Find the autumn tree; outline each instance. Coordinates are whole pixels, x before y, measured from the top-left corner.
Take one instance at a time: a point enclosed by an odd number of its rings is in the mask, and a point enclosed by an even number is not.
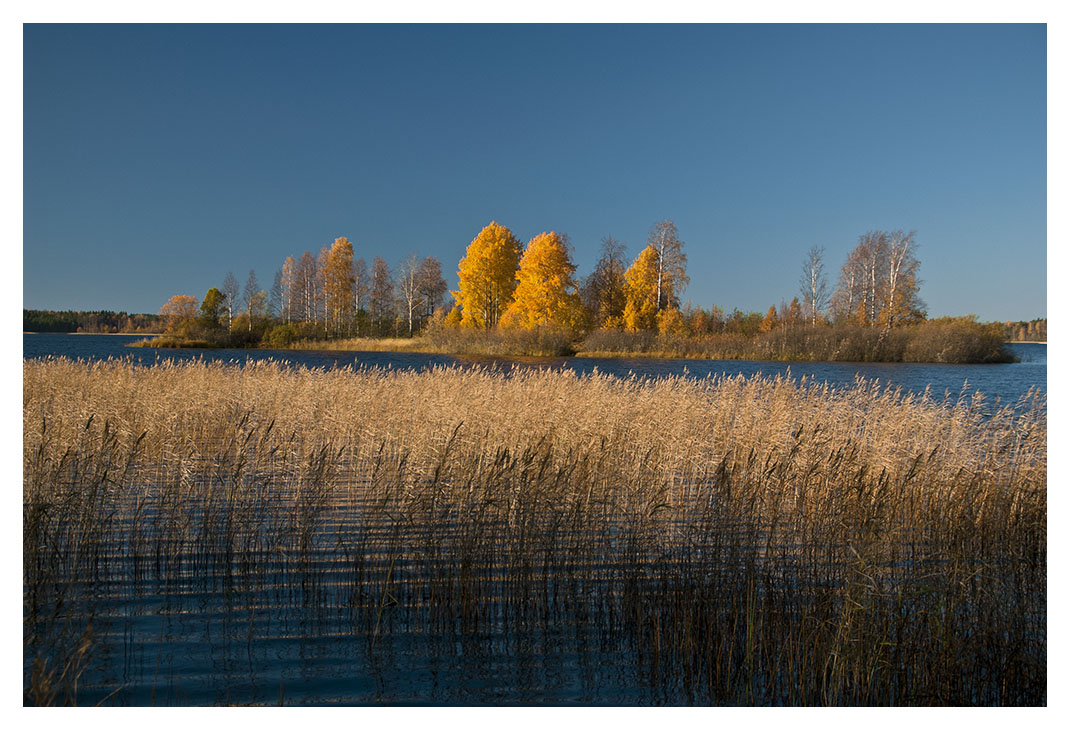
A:
[[[232,272],[228,270],[221,287],[221,291],[225,299],[225,305],[227,313],[227,328],[229,329],[233,320],[235,311],[237,307],[239,294],[240,290],[238,281]]]
[[[651,330],[657,326],[657,309],[659,272],[658,268],[659,256],[658,250],[652,244],[642,250],[625,274],[625,296],[626,302],[623,314],[624,325],[629,331]]]
[[[626,303],[625,290],[625,275],[626,269],[624,258],[625,245],[608,236],[602,240],[600,257],[593,271],[587,278],[581,291],[581,297],[585,308],[590,314],[593,326],[597,328],[608,328],[619,327],[623,322],[623,315]]]
[[[681,312],[675,307],[669,307],[657,313],[656,320],[659,334],[665,337],[681,337],[687,335],[687,325]]]
[[[681,312],[689,334],[693,336],[700,336],[709,334],[713,332],[715,327],[716,319],[713,312],[709,312],[700,307],[693,308],[689,305]]]
[[[759,331],[764,333],[773,331],[778,323],[778,314],[776,305],[771,305],[765,316],[763,317],[759,326]]]
[[[367,300],[370,290],[370,276],[367,264],[362,257],[353,262],[352,268],[355,322],[356,332],[360,335],[360,327],[368,306]]]
[[[201,303],[200,308],[199,322],[205,329],[214,330],[221,327],[221,319],[225,311],[225,298],[221,291],[215,287],[210,287]]]
[[[808,252],[803,264],[800,282],[800,292],[802,296],[802,308],[804,317],[814,326],[823,317],[823,313],[830,303],[830,297],[828,284],[824,268],[824,247],[814,246]]]
[[[521,244],[509,229],[493,221],[485,227],[469,245],[464,256],[459,263],[459,289],[454,296],[462,310],[463,324],[474,327],[489,329],[497,324],[512,298],[516,285],[516,275],[521,255]]]
[[[402,313],[407,323],[409,336],[413,336],[414,322],[414,316],[419,320],[420,294],[418,279],[419,265],[417,255],[414,253],[407,256],[399,265],[397,272],[397,286]]]
[[[177,335],[181,337],[188,337],[192,334],[199,312],[198,303],[194,297],[186,295],[175,295],[165,302],[158,313],[165,323],[165,333]]]
[[[850,252],[846,261],[842,268],[838,301],[841,306],[843,316],[857,321],[861,324],[867,325],[876,323],[881,297],[880,290],[883,280],[880,274],[881,264],[887,254],[887,238],[883,231],[871,231],[860,236],[858,245]]]
[[[435,256],[427,256],[421,262],[417,274],[418,290],[423,309],[421,315],[423,320],[430,318],[436,309],[440,307],[448,290],[447,284],[442,275],[442,264]]]
[[[554,232],[538,234],[528,244],[520,261],[517,277],[518,282],[513,297],[502,319],[504,325],[529,329],[544,325],[556,325],[567,328],[576,328],[579,324],[582,310],[579,296],[573,276],[576,268],[571,261],[567,245],[562,236]]]
[[[283,291],[282,282],[282,270],[277,270],[273,278],[273,282],[268,297],[267,314],[269,318],[276,318],[281,316]]]
[[[251,332],[252,328],[253,315],[252,308],[254,299],[260,290],[254,269],[250,269],[249,274],[243,292],[242,302],[247,316],[247,331]]]
[[[918,297],[919,282],[917,278],[919,262],[915,255],[914,231],[906,234],[899,230],[893,232],[871,231],[860,236],[858,245],[849,254],[843,267],[833,301],[834,312],[839,319],[852,319],[864,325],[881,325],[887,330],[895,325],[924,319],[924,305]]]
[[[803,319],[802,307],[797,296],[793,298],[787,307],[787,311],[783,319],[787,325],[794,327],[802,323]]]
[[[292,256],[288,256],[284,262],[281,272],[281,297],[280,316],[283,321],[288,324],[296,319],[295,297],[297,293],[297,263]]]
[[[338,237],[334,242],[326,256],[322,274],[323,280],[325,311],[325,321],[328,331],[337,335],[345,332],[353,319],[355,304],[353,289],[353,245],[346,237]]]
[[[292,295],[295,311],[295,319],[307,322],[315,321],[317,313],[316,307],[319,296],[319,287],[320,279],[317,261],[312,255],[310,251],[306,250],[297,262],[295,268]]]
[[[670,220],[664,220],[654,225],[649,232],[648,245],[654,247],[657,253],[655,302],[656,310],[660,311],[667,307],[678,307],[680,297],[689,281],[686,271],[687,258],[683,251],[684,242],[679,239],[676,225]]]
[[[917,245],[914,240],[915,231],[905,233],[900,229],[887,234],[887,259],[884,269],[886,279],[884,284],[885,294],[883,306],[879,314],[879,319],[886,330],[897,325],[920,321],[925,318],[924,311],[925,307],[918,295],[920,283],[918,279],[919,261],[916,256]]]
[[[369,301],[369,315],[373,325],[380,334],[385,334],[394,318],[394,283],[388,265],[382,257],[376,256],[373,261],[371,277],[371,285]]]

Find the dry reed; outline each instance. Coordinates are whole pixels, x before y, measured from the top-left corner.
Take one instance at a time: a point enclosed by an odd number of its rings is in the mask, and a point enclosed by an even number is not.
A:
[[[570,624],[596,627],[605,641],[628,651],[648,702],[758,704],[1036,704],[1046,702],[1046,414],[1044,398],[1036,393],[994,412],[977,396],[942,402],[860,381],[846,390],[779,378],[631,379],[557,371],[438,368],[425,372],[289,368],[275,363],[134,365],[127,361],[88,363],[49,359],[24,363],[24,492],[25,702],[98,702],[117,689],[77,687],[80,670],[92,662],[100,587],[125,580],[132,602],[147,587],[167,597],[192,575],[237,601],[250,618],[270,611],[253,595],[268,591],[282,605],[345,615],[351,632],[366,638],[368,658],[387,651],[393,635],[420,626],[431,636],[461,637],[496,631],[514,637]]]

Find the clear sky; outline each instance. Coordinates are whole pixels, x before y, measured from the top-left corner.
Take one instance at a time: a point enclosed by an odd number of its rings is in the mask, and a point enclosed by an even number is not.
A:
[[[685,244],[691,280],[684,301],[759,312],[797,294],[801,262],[811,245],[824,246],[831,287],[845,256],[867,229],[916,229],[924,299],[932,316],[974,313],[985,320],[1046,317],[1046,30],[1042,25],[350,26],[28,26],[24,30],[24,307],[44,309],[106,309],[154,313],[171,294],[202,295],[232,270],[242,283],[252,267],[266,289],[285,258],[348,236],[360,257],[384,256],[392,266],[410,252],[440,257],[450,286],[456,287],[456,264],[470,240],[493,218],[525,241],[546,229],[569,233],[580,276],[589,274],[606,234],[626,242],[630,260],[640,251],[653,222],[672,218]]]

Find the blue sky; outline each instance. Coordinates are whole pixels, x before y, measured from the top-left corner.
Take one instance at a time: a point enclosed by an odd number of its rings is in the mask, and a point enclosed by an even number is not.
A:
[[[454,287],[457,261],[474,235],[493,218],[526,240],[547,229],[569,233],[580,276],[592,270],[602,236],[614,235],[635,257],[654,221],[673,219],[685,243],[691,281],[684,300],[756,312],[797,294],[800,264],[811,245],[825,246],[831,284],[858,236],[870,229],[916,229],[925,301],[931,315],[976,313],[983,319],[1027,319],[1046,316],[1046,32],[1039,25],[351,26],[29,26],[24,31],[24,307],[155,311],[172,294],[202,295],[232,270],[242,282],[253,267],[265,288],[285,258],[347,236],[367,261],[380,254],[393,265],[410,252],[439,256]]]

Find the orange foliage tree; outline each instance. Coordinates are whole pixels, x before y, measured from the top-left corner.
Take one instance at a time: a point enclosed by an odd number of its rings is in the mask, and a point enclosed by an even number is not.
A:
[[[165,333],[187,337],[191,335],[196,325],[196,319],[199,314],[199,307],[197,301],[194,297],[186,295],[175,295],[165,302],[158,313],[165,321]]]
[[[496,325],[509,304],[517,284],[515,278],[521,255],[521,243],[509,229],[493,221],[485,227],[469,245],[464,256],[459,263],[459,290],[453,294],[462,311],[462,325],[490,329]]]
[[[778,322],[778,315],[776,305],[771,305],[765,316],[762,320],[759,326],[759,332],[771,332],[776,326]]]
[[[625,326],[629,331],[650,330],[657,326],[656,316],[658,311],[659,252],[652,244],[641,251],[637,258],[625,274],[625,290],[626,302],[623,315]]]
[[[529,242],[520,262],[517,277],[518,282],[513,298],[502,319],[503,325],[531,329],[543,325],[556,325],[572,329],[579,326],[582,315],[581,302],[573,276],[576,268],[571,261],[566,243],[558,233],[541,233]]]
[[[349,325],[353,321],[355,304],[353,271],[353,245],[345,236],[336,239],[327,253],[322,271],[324,297],[326,310],[325,317],[328,328],[333,333],[340,334],[347,330]]]

